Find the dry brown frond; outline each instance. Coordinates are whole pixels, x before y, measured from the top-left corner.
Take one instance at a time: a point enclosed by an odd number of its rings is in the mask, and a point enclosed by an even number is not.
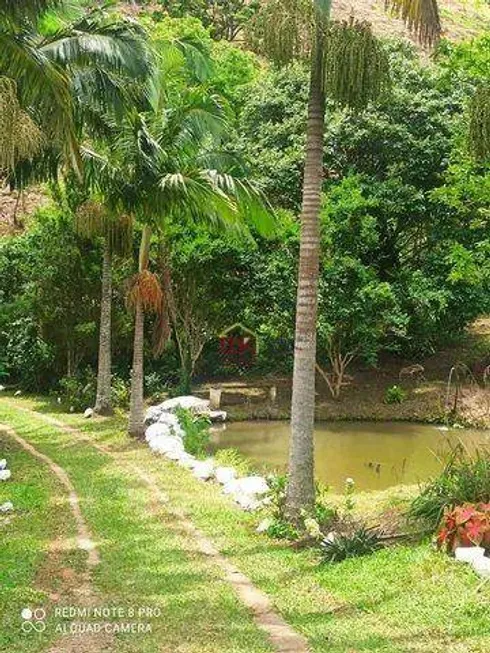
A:
[[[157,276],[148,270],[144,270],[135,275],[130,279],[127,297],[127,303],[128,307],[134,310],[138,303],[141,303],[144,311],[151,311],[159,314],[162,308],[163,295],[160,283]]]

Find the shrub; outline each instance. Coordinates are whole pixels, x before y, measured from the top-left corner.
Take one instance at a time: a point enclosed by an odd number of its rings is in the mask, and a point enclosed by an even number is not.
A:
[[[385,403],[390,404],[401,404],[406,398],[407,394],[405,390],[401,387],[397,385],[393,385],[386,390],[384,398]]]
[[[302,537],[308,539],[316,539],[322,535],[337,517],[337,511],[316,500],[314,509],[311,513],[303,512],[303,523],[296,525],[290,523],[285,514],[287,485],[287,475],[276,475],[268,478],[268,483],[270,488],[269,497],[271,502],[273,521],[272,525],[266,531],[269,536],[281,539],[287,539],[296,540]],[[318,487],[316,489],[317,495],[324,494],[325,490]]]
[[[460,505],[445,513],[437,538],[437,544],[439,548],[444,548],[449,552],[454,552],[454,549],[459,546],[466,546],[481,545],[490,549],[490,504],[468,504]]]
[[[130,398],[130,384],[120,377],[115,375],[111,379],[111,400],[114,407],[126,409],[129,408]]]
[[[177,412],[178,419],[184,431],[184,448],[190,454],[199,457],[207,456],[210,439],[210,422],[208,418],[200,416],[195,416],[191,411],[184,409],[179,409]]]
[[[468,503],[490,503],[490,458],[488,453],[477,452],[472,456],[466,453],[461,445],[453,451],[440,475],[426,485],[419,496],[414,499],[409,510],[409,516],[416,519],[423,519],[432,530],[436,529],[442,518],[445,510]]]
[[[59,382],[62,400],[67,407],[76,411],[81,411],[94,405],[96,396],[96,377],[93,371],[89,367],[75,376],[65,376]]]
[[[151,397],[156,397],[160,398],[162,394],[166,389],[166,384],[161,377],[159,373],[153,371],[144,376],[144,380],[145,394]]]
[[[330,563],[340,562],[346,559],[372,554],[382,546],[378,532],[374,529],[368,528],[363,525],[354,525],[345,532],[337,533],[331,537],[327,537],[321,544],[323,562]]]

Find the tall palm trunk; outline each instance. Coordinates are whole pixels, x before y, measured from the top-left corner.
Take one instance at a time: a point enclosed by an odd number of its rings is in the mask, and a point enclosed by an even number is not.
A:
[[[288,485],[286,507],[288,518],[295,522],[299,520],[302,509],[312,508],[315,500],[314,477],[314,438],[316,341],[320,239],[319,219],[321,204],[325,100],[322,88],[322,49],[318,37],[312,56],[307,128],[306,155],[304,174],[301,222],[300,253],[298,281],[292,403]]]
[[[142,438],[144,434],[144,396],[143,392],[144,374],[144,311],[142,302],[139,297],[136,302],[135,311],[134,337],[133,352],[133,361],[131,379],[131,387],[130,410],[128,430],[130,436]],[[147,224],[143,228],[139,260],[139,274],[148,268],[151,229]]]
[[[109,415],[113,413],[111,401],[111,306],[112,284],[112,254],[109,239],[105,238],[102,271],[101,310],[100,321],[99,346],[96,404],[94,409],[95,413],[103,415]]]

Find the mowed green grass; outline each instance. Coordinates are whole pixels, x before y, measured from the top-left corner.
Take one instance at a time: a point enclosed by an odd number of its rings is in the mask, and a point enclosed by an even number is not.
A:
[[[255,625],[249,612],[239,601],[217,567],[197,550],[193,541],[180,531],[173,518],[154,502],[151,494],[135,475],[103,453],[35,417],[17,411],[8,401],[0,400],[0,422],[8,423],[24,438],[63,467],[67,472],[80,498],[82,511],[100,552],[102,561],[94,575],[94,584],[99,596],[98,605],[125,610],[145,608],[162,613],[159,617],[140,618],[135,621],[151,624],[152,633],[119,634],[112,646],[113,651],[179,651],[193,653],[271,651],[264,634]],[[57,620],[51,617],[45,636],[24,635],[20,632],[19,605],[29,604],[31,597],[29,583],[34,580],[42,556],[31,553],[32,538],[30,525],[19,523],[16,527],[18,542],[15,556],[7,553],[13,534],[10,526],[3,530],[3,537],[9,544],[0,551],[0,568],[12,563],[24,581],[21,585],[12,577],[5,591],[2,582],[2,632],[9,642],[8,651],[45,651]],[[23,493],[33,471],[30,461],[24,457],[16,461],[8,454],[14,477],[4,484],[15,503],[15,494]],[[43,505],[35,504],[29,508],[41,527],[46,518],[45,507],[56,493],[49,475],[44,473],[39,480],[39,493],[44,499]],[[37,545],[38,551],[46,547],[51,533],[46,529],[43,542]],[[78,606],[80,601],[73,597],[62,602],[64,606]],[[17,603],[14,616],[11,607],[14,596]],[[2,452],[6,440],[2,436]]]
[[[143,445],[128,443],[122,418],[88,421],[77,416],[58,414],[58,418],[79,428],[96,441],[106,443],[125,461],[151,471],[161,488],[170,498],[173,505],[185,509],[196,525],[209,536],[232,561],[269,595],[286,620],[309,639],[312,650],[336,653],[372,652],[395,653],[481,653],[490,651],[490,583],[485,584],[468,568],[433,550],[429,541],[416,546],[397,546],[367,557],[327,566],[319,564],[318,554],[311,550],[298,551],[255,533],[258,516],[241,513],[213,484],[198,483],[188,472],[152,453]],[[136,557],[119,562],[122,577],[132,576],[126,565],[135,563]],[[49,411],[49,404],[33,400],[22,400],[24,405]],[[7,408],[11,420],[22,420],[17,411]],[[109,590],[111,573],[99,580]],[[250,651],[262,650],[251,643]]]

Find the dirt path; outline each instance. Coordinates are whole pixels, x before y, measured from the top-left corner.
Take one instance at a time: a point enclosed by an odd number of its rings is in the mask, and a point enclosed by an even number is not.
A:
[[[75,522],[77,534],[76,543],[78,549],[87,553],[85,572],[78,571],[63,565],[63,553],[73,548],[73,541],[59,537],[51,542],[46,553],[46,558],[38,574],[42,586],[47,582],[52,584],[55,578],[61,579],[61,583],[55,592],[48,591],[49,598],[55,605],[60,603],[62,599],[74,594],[85,607],[92,607],[100,603],[100,599],[92,584],[91,572],[101,562],[100,556],[91,533],[81,512],[79,498],[71,481],[66,471],[50,458],[38,450],[16,433],[14,429],[4,424],[0,424],[0,431],[4,433],[31,455],[45,464],[58,479],[67,491],[67,498]],[[113,637],[107,633],[87,634],[82,640],[79,636],[70,635],[64,636],[58,640],[49,648],[48,653],[91,653],[114,650]]]
[[[241,572],[226,558],[218,551],[214,545],[193,523],[183,511],[171,506],[168,496],[161,491],[153,476],[149,472],[131,463],[130,469],[150,490],[155,502],[164,507],[165,511],[173,517],[184,532],[191,537],[199,551],[214,562],[220,568],[242,602],[251,610],[256,625],[266,633],[271,644],[278,653],[307,653],[309,649],[306,639],[289,626],[275,610],[269,597],[255,586],[247,576]],[[99,451],[114,458],[119,464],[129,468],[128,464],[123,458],[109,448],[98,443],[78,429],[74,428],[55,418],[23,407],[16,406],[16,408],[33,415],[51,425],[62,430],[91,445]]]

